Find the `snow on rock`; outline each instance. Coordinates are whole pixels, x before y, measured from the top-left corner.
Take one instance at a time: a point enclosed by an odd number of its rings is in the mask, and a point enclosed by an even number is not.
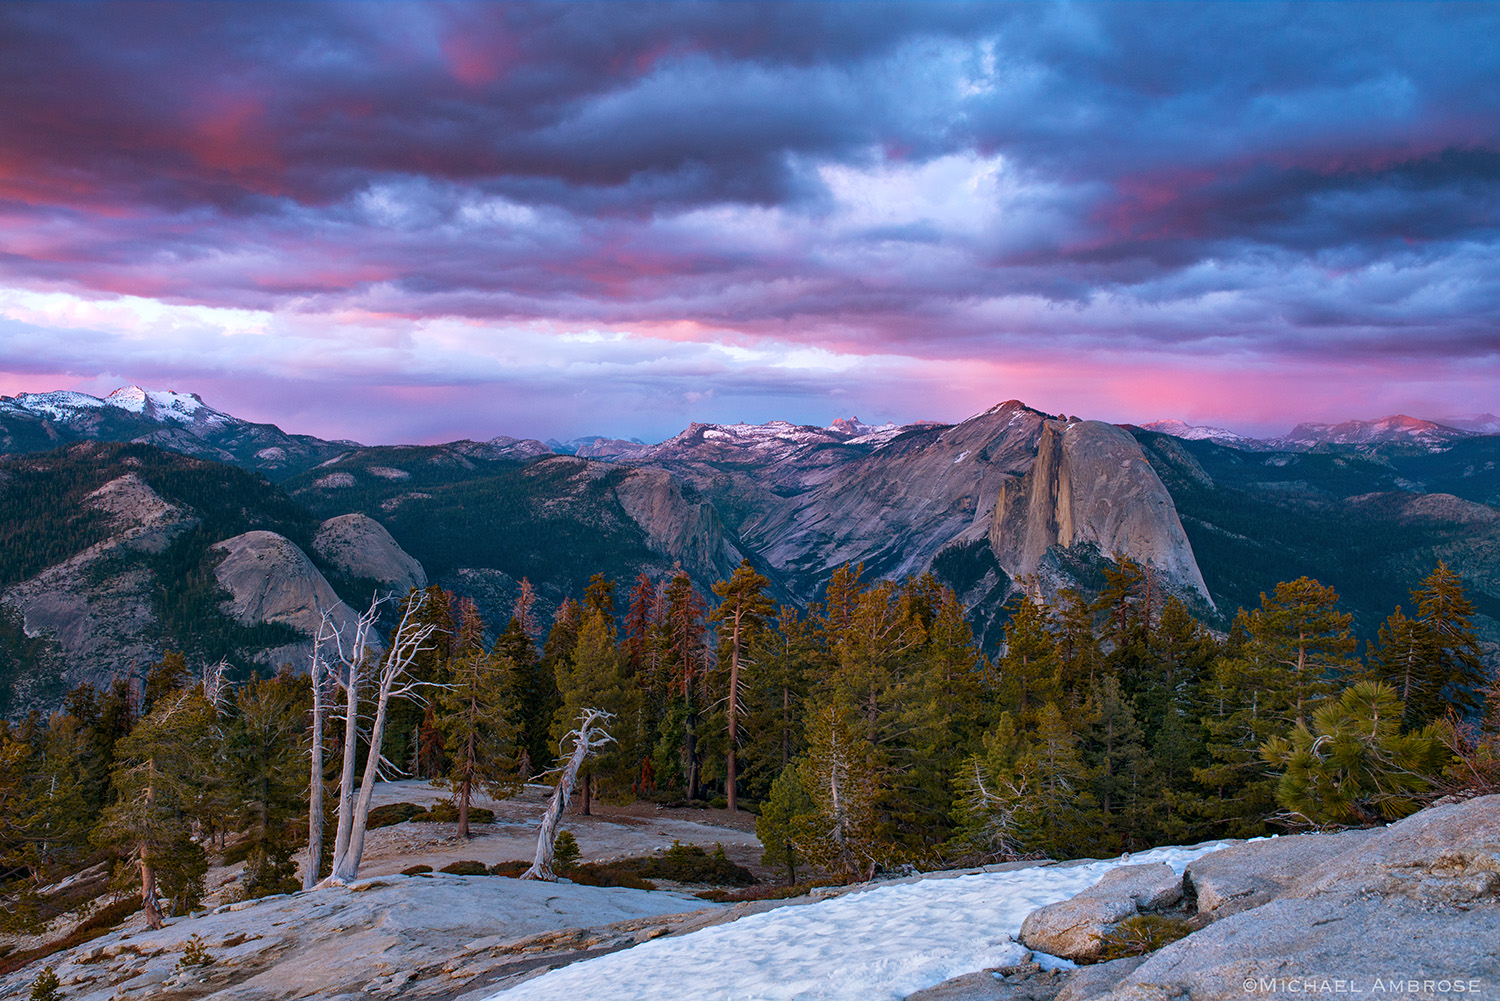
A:
[[[45,415],[54,419],[65,420],[81,410],[98,408],[104,405],[103,401],[86,394],[70,391],[55,391],[43,393],[22,393],[14,398],[14,405],[28,411]]]
[[[1141,425],[1142,429],[1187,440],[1206,440],[1235,447],[1261,446],[1261,442],[1226,429],[1212,426],[1190,425],[1178,419],[1163,419]]]
[[[493,995],[492,1001],[575,1001],[579,998],[629,998],[633,1001],[678,1001],[686,996],[705,1001],[893,1001],[961,974],[1018,962],[1026,951],[1013,940],[1030,912],[1086,890],[1112,869],[1131,863],[1167,863],[1179,876],[1190,861],[1225,846],[1221,842],[1188,848],[1164,848],[1115,860],[928,879],[881,886],[801,906],[787,906],[568,966]]]

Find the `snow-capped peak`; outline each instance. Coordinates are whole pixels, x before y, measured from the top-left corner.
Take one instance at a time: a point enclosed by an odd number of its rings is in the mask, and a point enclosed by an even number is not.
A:
[[[1187,440],[1206,440],[1234,446],[1256,443],[1256,440],[1219,427],[1190,425],[1180,419],[1162,419],[1141,425],[1142,429]]]
[[[24,411],[56,421],[70,422],[80,418],[86,413],[98,414],[107,408],[134,414],[158,423],[172,422],[187,425],[216,425],[232,419],[205,404],[197,394],[145,389],[134,384],[117,389],[102,399],[88,394],[72,391],[57,391],[42,393],[23,393],[5,401],[9,408]]]
[[[186,394],[173,391],[154,391],[131,385],[116,390],[104,399],[104,403],[130,412],[152,417],[158,420],[169,419],[184,423],[192,423],[199,410],[206,410],[212,415],[212,408],[207,408],[198,394]]]

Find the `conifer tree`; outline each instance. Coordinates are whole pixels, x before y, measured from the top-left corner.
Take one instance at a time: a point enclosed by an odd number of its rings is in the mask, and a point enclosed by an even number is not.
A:
[[[1269,685],[1273,711],[1289,724],[1306,723],[1312,711],[1358,669],[1353,657],[1357,642],[1350,630],[1351,616],[1338,610],[1338,596],[1335,590],[1307,577],[1277,584],[1272,596],[1261,594],[1261,606],[1250,614],[1246,654],[1259,664]]]
[[[213,710],[199,691],[180,689],[171,693],[158,693],[154,707],[116,747],[116,765],[111,778],[116,802],[107,808],[95,835],[97,843],[116,852],[138,869],[147,924],[160,929],[164,921],[160,897],[168,897],[179,909],[191,908],[201,896],[207,864],[202,847],[192,841],[181,809],[193,796],[195,784],[202,777]]]
[[[1049,622],[1055,645],[1063,696],[1075,702],[1082,702],[1082,695],[1095,680],[1102,666],[1103,656],[1094,623],[1095,609],[1078,590],[1069,588],[1059,592],[1060,604],[1051,611]]]
[[[1079,718],[1085,725],[1083,736],[1083,757],[1089,769],[1089,787],[1105,822],[1128,837],[1148,824],[1159,800],[1158,785],[1152,763],[1144,747],[1144,737],[1131,699],[1123,692],[1118,677],[1107,675],[1095,682]]]
[[[1404,709],[1392,688],[1379,682],[1360,682],[1314,712],[1310,727],[1299,724],[1288,737],[1275,737],[1262,748],[1265,762],[1284,770],[1277,787],[1277,800],[1283,808],[1313,824],[1356,824],[1366,826],[1395,820],[1413,813],[1421,806],[1421,794],[1430,789],[1448,754],[1434,726],[1418,732],[1400,732]]]
[[[798,817],[793,839],[799,852],[820,867],[852,879],[884,856],[875,834],[875,805],[879,787],[870,747],[863,734],[863,722],[850,706],[835,702],[819,705],[811,712],[808,728],[808,755],[799,768],[801,784],[813,802],[814,812]]]
[[[788,886],[796,884],[797,866],[806,860],[797,849],[796,840],[798,828],[808,824],[816,809],[815,805],[802,784],[801,761],[782,770],[771,785],[770,795],[762,805],[755,826],[756,835],[763,847],[762,864],[770,868],[786,870]]]
[[[764,593],[770,581],[754,570],[747,558],[736,569],[729,580],[716,583],[712,590],[722,600],[711,615],[711,621],[721,624],[720,635],[721,647],[729,656],[719,655],[721,665],[727,658],[729,665],[728,689],[725,699],[727,723],[726,786],[727,809],[737,811],[739,721],[742,712],[741,691],[741,669],[750,665],[744,656],[775,606]]]
[[[562,704],[554,716],[551,735],[559,748],[563,739],[576,725],[580,714],[589,709],[603,710],[616,719],[631,719],[639,710],[639,694],[634,682],[623,676],[613,621],[602,605],[596,603],[583,613],[572,658],[560,668],[557,679]],[[589,816],[595,782],[602,776],[612,794],[618,795],[630,787],[635,750],[616,746],[584,762],[578,775],[580,812]]]
[[[253,845],[242,886],[248,898],[298,890],[292,859],[296,846],[288,827],[300,810],[304,778],[301,754],[310,690],[306,683],[285,673],[268,680],[254,676],[235,693],[234,712],[225,725],[227,744],[224,760],[231,772],[228,780],[235,807],[232,820],[238,829],[247,833]]]
[[[794,606],[782,605],[773,628],[762,630],[752,641],[753,658],[759,669],[749,679],[747,694],[747,743],[745,779],[752,798],[759,799],[769,794],[772,783],[804,749],[804,706],[817,647],[814,624],[799,616]]]
[[[670,714],[663,721],[664,728],[677,729],[680,737],[681,768],[688,800],[700,798],[701,763],[698,732],[700,705],[698,687],[707,670],[703,619],[706,608],[686,572],[678,565],[666,589],[663,622],[665,663],[672,679],[678,711]]]
[[[458,814],[458,837],[471,838],[469,826],[471,799],[477,790],[495,799],[507,798],[519,788],[513,719],[517,714],[517,702],[512,686],[517,672],[498,644],[489,654],[471,644],[448,664],[449,686],[439,690],[437,701],[445,744],[447,768],[438,780],[453,792]]]
[[[515,758],[510,768],[520,783],[528,782],[552,762],[550,732],[551,721],[559,702],[554,675],[544,675],[541,659],[531,638],[526,634],[518,617],[512,617],[506,629],[495,642],[492,653],[498,664],[509,676],[502,682],[510,697],[505,723],[512,734]]]
[[[1058,655],[1055,641],[1049,632],[1044,607],[1023,594],[1014,601],[1012,616],[1004,631],[1004,649],[998,663],[999,680],[1003,704],[1016,714],[1024,725],[1042,704],[1059,698],[1061,694],[1058,682]]]
[[[1479,652],[1478,640],[1471,624],[1473,605],[1467,598],[1459,578],[1442,562],[1410,593],[1419,613],[1415,619],[1407,618],[1399,606],[1379,631],[1379,642],[1371,649],[1366,677],[1394,686],[1405,707],[1404,728],[1412,731],[1444,717],[1450,706],[1462,717],[1475,715],[1488,680]]]

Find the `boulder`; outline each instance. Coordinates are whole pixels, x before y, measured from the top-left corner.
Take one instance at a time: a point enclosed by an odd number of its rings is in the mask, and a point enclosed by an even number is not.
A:
[[[1080,967],[1071,973],[1057,996],[1055,1001],[1092,1001],[1108,994],[1126,977],[1146,961],[1148,956],[1133,956],[1102,963]]]
[[[380,522],[360,512],[336,517],[323,522],[314,536],[312,546],[317,555],[349,577],[372,579],[402,595],[412,588],[422,589],[428,586],[428,578],[421,564],[403,550]]]
[[[904,1001],[1053,1001],[1069,976],[1065,970],[1046,970],[1028,958],[1020,963],[955,977],[929,988],[907,995]]]
[[[1094,886],[1070,899],[1046,906],[1028,915],[1021,928],[1020,941],[1028,948],[1074,960],[1097,960],[1102,954],[1102,938],[1118,923],[1143,911],[1161,909],[1177,903],[1182,898],[1182,879],[1166,863],[1120,866],[1111,870]]]
[[[1184,883],[1196,898],[1196,914],[1215,920],[1261,905],[1282,894],[1299,877],[1326,861],[1349,851],[1381,832],[1377,829],[1348,831],[1336,834],[1304,834],[1249,842],[1206,855],[1188,864]]]
[[[1167,998],[1220,1001],[1275,994],[1470,995],[1491,996],[1500,984],[1500,955],[1493,946],[1500,938],[1500,795],[1431,808],[1359,840],[1351,849],[1326,860],[1294,879],[1279,898],[1229,916],[1159,951],[1122,982],[1110,996],[1121,1001],[1160,1001]]]

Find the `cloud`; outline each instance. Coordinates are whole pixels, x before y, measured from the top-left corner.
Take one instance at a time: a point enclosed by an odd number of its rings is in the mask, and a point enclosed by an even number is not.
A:
[[[48,4],[0,6],[0,353],[21,372],[327,387],[360,420],[425,436],[438,424],[362,409],[356,384],[438,395],[501,387],[523,423],[542,413],[566,424],[577,406],[536,406],[582,393],[657,431],[670,400],[743,411],[747,419],[830,413],[843,402],[903,400],[908,416],[961,416],[923,400],[971,399],[944,389],[957,366],[1028,385],[1058,401],[1118,398],[1121,413],[1154,392],[1185,412],[1196,408],[1148,372],[1178,373],[1230,422],[1256,408],[1243,395],[1208,389],[1232,357],[1238,370],[1316,372],[1331,400],[1386,399],[1409,410],[1432,394],[1410,387],[1411,408],[1367,383],[1397,358],[1405,387],[1438,384],[1460,372],[1495,375],[1500,236],[1500,16],[1492,7],[1399,5],[302,4],[104,5],[82,19]],[[1492,391],[1462,378],[1463,409],[1493,409]],[[1129,392],[1098,391],[1110,372],[1131,371]]]

